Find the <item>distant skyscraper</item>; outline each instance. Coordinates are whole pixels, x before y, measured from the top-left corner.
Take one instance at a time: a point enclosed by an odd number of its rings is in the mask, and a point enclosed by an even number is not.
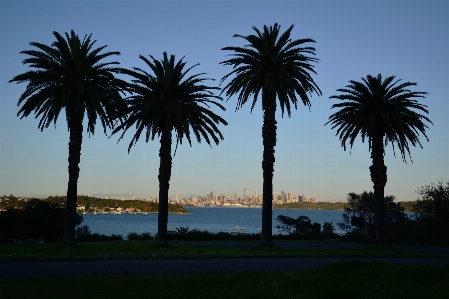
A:
[[[257,197],[258,194],[257,190],[254,190],[254,197]]]
[[[232,202],[234,202],[235,204],[236,200],[236,193],[234,192],[232,192],[231,198]]]
[[[298,201],[300,202],[304,202],[304,194],[299,194],[298,197]]]
[[[285,190],[281,190],[281,199],[282,203],[285,203],[286,201],[286,197]]]
[[[179,200],[179,193],[176,193],[176,202],[180,201]]]

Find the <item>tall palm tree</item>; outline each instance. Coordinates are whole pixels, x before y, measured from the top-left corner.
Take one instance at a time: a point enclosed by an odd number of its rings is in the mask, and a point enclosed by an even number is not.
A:
[[[211,145],[209,134],[216,145],[223,137],[217,126],[221,123],[227,125],[226,121],[208,108],[216,106],[225,112],[224,107],[213,99],[223,100],[218,96],[214,95],[210,90],[219,90],[219,87],[211,87],[201,84],[208,78],[199,78],[203,73],[192,75],[187,78],[187,73],[196,65],[184,70],[185,64],[182,59],[175,63],[175,56],[171,54],[170,59],[164,51],[163,58],[160,62],[150,55],[151,61],[143,56],[139,56],[151,70],[153,74],[139,68],[126,72],[133,77],[133,95],[127,101],[129,107],[127,120],[113,131],[113,135],[123,129],[121,140],[128,129],[135,125],[136,131],[128,147],[128,153],[133,145],[138,141],[141,134],[145,129],[146,142],[155,139],[156,135],[160,138],[160,148],[159,155],[160,159],[159,176],[159,204],[157,241],[162,244],[167,243],[168,199],[169,183],[171,177],[172,155],[172,132],[175,131],[176,145],[181,144],[185,136],[191,147],[191,130],[199,143],[202,135],[207,144]]]
[[[275,114],[277,107],[277,97],[283,115],[285,109],[291,117],[291,103],[297,109],[298,95],[304,105],[310,107],[309,96],[314,93],[321,95],[320,89],[311,77],[311,73],[316,74],[312,64],[320,60],[308,55],[315,55],[315,48],[303,45],[316,42],[310,38],[294,40],[289,38],[294,25],[290,26],[284,33],[280,34],[280,26],[276,23],[269,27],[265,25],[262,31],[255,27],[251,27],[257,34],[245,36],[237,34],[233,36],[245,39],[249,44],[243,47],[226,47],[221,50],[233,51],[231,58],[220,63],[233,66],[233,71],[222,77],[221,84],[230,77],[235,76],[223,89],[228,99],[234,95],[238,95],[236,110],[240,108],[252,97],[251,112],[254,107],[261,92],[262,98],[262,107],[264,114],[262,130],[263,144],[264,149],[262,165],[263,175],[263,198],[262,221],[261,244],[265,246],[272,246],[272,201],[273,187],[272,183],[275,159],[274,150],[276,143],[276,123]]]
[[[94,135],[96,120],[99,118],[106,134],[106,128],[113,128],[116,121],[117,113],[125,104],[122,95],[126,90],[126,82],[116,78],[113,74],[120,73],[120,69],[111,66],[119,62],[103,62],[103,59],[113,55],[120,55],[120,52],[113,52],[99,53],[107,46],[91,49],[96,41],[91,41],[91,35],[85,35],[82,42],[72,29],[70,35],[65,33],[66,40],[58,32],[52,32],[57,40],[50,46],[35,42],[29,43],[38,50],[26,50],[20,53],[31,56],[22,61],[33,69],[15,77],[8,82],[29,83],[17,103],[21,106],[17,115],[22,118],[28,116],[33,112],[40,121],[38,127],[41,131],[53,122],[55,126],[60,112],[65,110],[68,129],[70,133],[68,167],[69,176],[67,194],[65,225],[63,242],[72,243],[76,242],[75,235],[76,213],[77,187],[83,130],[83,123],[85,115],[87,116],[87,133]]]
[[[383,80],[381,74],[376,77],[369,75],[365,78],[362,78],[363,82],[352,81],[343,89],[337,89],[342,94],[330,96],[343,102],[332,105],[332,108],[340,108],[340,110],[331,115],[328,122],[332,124],[332,129],[337,128],[337,134],[345,151],[347,142],[352,146],[357,136],[361,135],[363,143],[367,138],[371,154],[372,164],[370,168],[371,179],[373,184],[376,207],[375,217],[376,237],[375,243],[379,246],[389,246],[386,229],[384,188],[387,181],[387,168],[384,163],[384,147],[390,142],[395,150],[395,143],[399,149],[403,160],[406,163],[406,153],[410,156],[409,142],[414,146],[418,145],[422,148],[419,138],[419,133],[423,134],[428,141],[425,131],[427,127],[422,120],[432,123],[427,117],[419,112],[429,113],[425,106],[419,103],[413,98],[425,98],[426,92],[411,91],[407,88],[418,84],[408,82],[402,83],[398,80],[394,81],[395,76],[388,77]]]

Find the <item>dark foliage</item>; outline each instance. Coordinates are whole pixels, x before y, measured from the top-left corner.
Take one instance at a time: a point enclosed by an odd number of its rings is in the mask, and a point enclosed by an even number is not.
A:
[[[346,232],[345,239],[356,241],[374,241],[375,237],[375,232],[374,221],[376,205],[373,192],[366,192],[366,191],[361,194],[351,193],[348,194],[348,202],[343,215],[343,221],[337,224],[341,229]],[[395,197],[391,195],[385,197],[385,208],[386,221],[389,237],[393,241],[399,241],[405,237],[404,234],[407,224],[409,220],[407,216],[404,212],[404,208],[399,204],[394,202]]]
[[[78,226],[75,231],[76,239],[79,242],[91,242],[110,241],[123,240],[122,236],[113,234],[109,236],[104,234],[92,233],[87,225],[83,225],[85,226]]]
[[[326,222],[323,227],[323,230],[321,230],[321,224],[317,223],[312,223],[309,217],[305,216],[300,216],[296,219],[288,216],[280,215],[275,219],[281,224],[276,226],[282,233],[287,233],[287,237],[284,235],[278,235],[277,238],[284,239],[306,240],[329,239],[335,239],[341,237],[334,233],[334,227],[332,223]]]
[[[135,233],[137,232],[132,232],[127,235],[127,240],[154,240],[155,238],[150,233],[146,232],[139,234]]]
[[[416,230],[414,235],[417,237],[417,241],[424,243],[428,243],[445,245],[449,245],[449,181],[446,182],[445,186],[442,181],[435,184],[431,184],[423,187],[417,191],[420,197],[414,206],[416,223],[413,228]]]
[[[25,203],[19,208],[13,208],[0,212],[0,228],[1,242],[59,242],[63,238],[64,228],[65,208],[37,199],[32,199]],[[76,224],[79,225],[83,220],[82,215],[76,214]]]

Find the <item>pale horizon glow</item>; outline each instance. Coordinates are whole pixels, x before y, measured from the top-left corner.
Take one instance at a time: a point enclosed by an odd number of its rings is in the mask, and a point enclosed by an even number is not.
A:
[[[316,56],[321,61],[314,66],[318,74],[313,77],[324,95],[311,95],[311,110],[300,104],[290,117],[277,113],[278,124],[274,171],[273,192],[285,191],[314,197],[320,202],[346,201],[348,192],[372,191],[369,169],[371,162],[367,144],[358,139],[351,150],[344,150],[330,125],[324,126],[333,111],[329,108],[337,101],[328,99],[352,80],[359,81],[368,74],[390,76],[419,84],[412,91],[424,91],[429,94],[419,102],[428,106],[429,116],[433,123],[427,131],[429,142],[420,134],[423,148],[411,146],[411,157],[404,163],[399,152],[394,157],[391,145],[386,148],[385,164],[389,170],[385,195],[394,195],[398,201],[417,200],[417,187],[449,180],[449,99],[449,34],[449,1],[167,1],[5,1],[0,4],[1,41],[0,124],[0,195],[47,197],[55,195],[66,195],[68,176],[68,133],[65,118],[62,112],[56,125],[40,131],[34,115],[21,119],[17,117],[17,101],[27,85],[7,83],[15,76],[28,70],[21,62],[27,57],[19,51],[34,49],[28,43],[37,42],[49,45],[54,42],[53,30],[63,34],[73,29],[81,37],[91,33],[96,47],[107,45],[105,51],[120,51],[121,55],[107,60],[120,62],[121,68],[144,67],[138,55],[151,55],[160,60],[164,51],[186,61],[188,67],[200,63],[189,74],[206,73],[204,77],[216,79],[205,83],[219,87],[220,79],[232,69],[219,64],[231,52],[220,50],[227,46],[244,46],[244,39],[233,38],[234,34],[248,35],[255,33],[251,28],[280,23],[282,33],[293,23],[292,39],[311,38],[315,40]],[[179,197],[204,196],[208,193],[243,196],[245,186],[247,196],[255,190],[262,194],[262,115],[260,98],[252,113],[248,104],[235,113],[236,97],[223,102],[227,112],[217,111],[230,125],[219,127],[225,139],[217,146],[192,141],[192,148],[185,139],[173,159],[169,196],[173,198],[179,192]],[[115,198],[158,198],[159,139],[146,143],[142,137],[128,155],[127,148],[135,130],[130,129],[118,144],[119,135],[104,134],[98,121],[94,136],[83,135],[78,194]]]

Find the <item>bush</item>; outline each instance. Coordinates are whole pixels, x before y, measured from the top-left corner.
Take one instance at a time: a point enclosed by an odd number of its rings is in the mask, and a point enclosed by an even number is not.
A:
[[[93,242],[106,241],[110,241],[123,240],[122,236],[118,235],[114,235],[114,234],[110,236],[104,235],[105,234],[92,233],[87,225],[83,225],[85,226],[78,226],[76,229],[76,238],[78,242]]]
[[[431,183],[431,184],[423,187],[417,191],[419,198],[414,206],[415,216],[416,222],[413,227],[415,236],[421,236],[418,240],[424,243],[428,243],[445,245],[449,245],[449,181],[446,182],[445,186],[442,181],[435,184]]]
[[[289,235],[289,239],[304,240],[313,240],[324,239],[326,234],[330,237],[331,235],[334,237],[336,236],[333,232],[334,229],[332,223],[327,223],[326,229],[327,229],[326,233],[321,232],[321,224],[317,223],[312,223],[309,217],[305,216],[300,216],[295,219],[288,216],[280,215],[275,219],[281,224],[276,227]]]
[[[36,199],[31,199],[21,207],[17,208],[11,208],[4,211],[0,212],[0,237],[1,242],[58,242],[62,239],[64,231],[65,208],[43,201]],[[80,224],[83,220],[82,216],[77,213],[76,224]]]
[[[127,240],[153,240],[154,238],[150,233],[146,232],[139,234],[136,233],[136,232],[132,232],[127,234]]]
[[[361,194],[349,193],[347,198],[348,202],[343,215],[343,221],[337,224],[341,229],[346,232],[345,237],[347,240],[354,241],[359,241],[363,239],[369,242],[373,242],[375,239],[374,215],[376,206],[373,192],[366,192],[366,191]],[[385,208],[387,231],[388,237],[391,241],[398,242],[404,241],[404,235],[403,233],[407,226],[408,218],[404,212],[404,208],[399,204],[394,202],[395,197],[391,195],[385,197]]]

